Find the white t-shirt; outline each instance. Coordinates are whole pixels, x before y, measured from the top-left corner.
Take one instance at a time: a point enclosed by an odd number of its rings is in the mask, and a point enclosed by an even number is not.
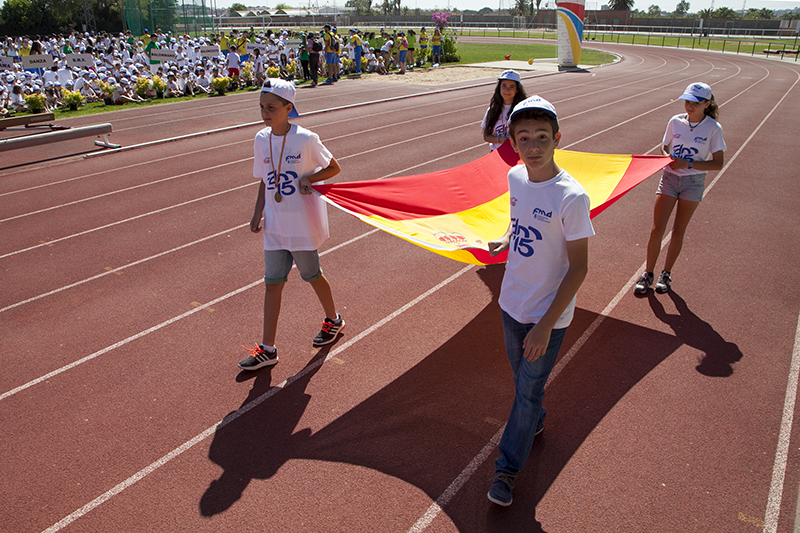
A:
[[[271,135],[273,163],[270,157],[270,127],[264,128],[256,134],[254,144],[254,177],[262,179],[266,185],[264,217],[264,250],[309,251],[318,249],[329,235],[326,204],[320,196],[315,194],[305,195],[299,192],[300,179],[328,166],[333,156],[321,142],[317,134],[297,125],[291,125],[283,151],[283,159],[279,162],[284,136]],[[279,185],[281,193],[281,202],[275,202],[275,188],[274,175],[280,167]]]
[[[228,69],[239,69],[240,57],[236,52],[230,52],[227,56],[226,64]]]
[[[707,161],[712,159],[712,154],[718,151],[727,149],[723,138],[721,125],[708,115],[691,131],[687,118],[687,114],[683,113],[672,117],[668,123],[663,140],[663,146],[670,146],[670,155],[675,158],[688,159],[694,161]],[[670,173],[678,175],[690,175],[702,172],[695,169],[676,169],[666,168]]]
[[[492,131],[495,136],[503,136],[508,137],[508,116],[511,110],[511,104],[507,105],[504,105],[501,113],[496,122]],[[481,128],[485,130],[489,110],[488,107],[481,124]],[[492,151],[498,148],[502,144],[490,143],[490,148]]]
[[[590,217],[590,203],[588,195],[580,183],[563,170],[553,178],[545,182],[536,183],[529,181],[525,165],[519,165],[512,168],[508,173],[512,230],[506,267],[499,300],[500,307],[513,318],[522,324],[536,324],[549,308],[569,267],[566,242],[573,241],[594,235]],[[568,326],[573,318],[575,302],[574,297],[553,328],[560,329]]]
[[[254,72],[258,74],[259,73],[265,73],[264,62],[264,57],[259,54],[258,56],[254,56],[252,59],[254,66]]]

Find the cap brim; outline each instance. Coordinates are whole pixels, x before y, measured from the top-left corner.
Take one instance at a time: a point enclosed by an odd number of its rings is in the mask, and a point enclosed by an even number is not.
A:
[[[679,97],[679,99],[681,99],[691,101],[697,103],[699,103],[702,99],[694,95],[688,94],[684,94]]]
[[[290,113],[289,112],[288,117],[293,118],[297,118],[300,116],[295,105],[293,103],[292,105],[292,109]]]

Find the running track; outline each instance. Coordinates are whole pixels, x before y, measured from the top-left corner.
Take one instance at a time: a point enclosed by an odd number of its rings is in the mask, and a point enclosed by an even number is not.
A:
[[[235,364],[260,337],[262,308],[260,237],[247,231],[257,187],[252,177],[252,142],[258,118],[256,93],[118,112],[71,121],[72,125],[111,121],[114,141],[125,146],[219,129],[216,133],[89,158],[57,156],[88,150],[89,139],[3,154],[0,173],[0,343],[4,370],[0,376],[1,465],[0,530],[9,532],[278,531],[373,532],[721,532],[794,531],[800,483],[796,395],[800,289],[796,141],[800,136],[800,70],[795,63],[681,50],[604,45],[625,58],[615,65],[578,73],[526,74],[525,90],[552,100],[562,118],[563,148],[590,152],[654,153],[669,117],[683,109],[675,98],[691,80],[710,82],[719,101],[726,142],[726,168],[707,179],[707,196],[690,225],[671,294],[636,298],[630,290],[643,265],[657,177],[651,178],[594,220],[597,234],[590,242],[590,273],[578,296],[578,309],[547,392],[548,424],[522,473],[510,509],[499,509],[485,499],[499,438],[513,395],[496,300],[503,268],[460,265],[377,231],[334,209],[329,210],[332,232],[321,259],[347,326],[340,342],[318,352],[309,345],[323,316],[313,293],[294,272],[286,287],[279,329],[280,365],[253,373],[239,373]],[[300,124],[317,132],[344,168],[337,180],[361,180],[447,169],[486,154],[478,128],[495,81],[491,79],[436,87],[356,80],[299,92]]]

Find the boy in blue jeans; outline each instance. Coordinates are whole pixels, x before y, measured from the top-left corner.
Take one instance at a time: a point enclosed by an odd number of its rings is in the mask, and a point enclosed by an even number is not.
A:
[[[546,412],[542,405],[545,385],[556,360],[567,327],[572,320],[576,294],[587,273],[588,253],[588,238],[594,234],[590,219],[589,198],[583,187],[554,161],[554,151],[561,138],[556,111],[552,104],[538,96],[533,96],[515,105],[509,120],[509,130],[513,149],[519,154],[523,164],[508,171],[511,222],[507,231],[499,240],[488,243],[492,256],[509,249],[499,302],[502,312],[506,351],[512,368],[515,386],[515,398],[499,447],[500,457],[495,461],[496,473],[487,497],[494,503],[503,506],[511,505],[515,478],[527,459],[536,434],[542,431]]]
[[[254,370],[278,363],[275,341],[282,291],[294,261],[303,280],[310,283],[321,303],[326,316],[321,330],[313,340],[315,347],[332,343],[345,324],[335,307],[330,286],[320,267],[318,248],[328,236],[327,210],[323,199],[312,194],[311,184],[333,177],[340,171],[340,166],[315,133],[290,123],[289,118],[299,116],[294,104],[296,91],[293,83],[284,80],[268,78],[263,85],[260,97],[261,115],[266,127],[257,133],[254,143],[254,165],[253,176],[261,179],[254,212],[249,229],[256,234],[264,229],[265,284],[264,319],[262,343],[251,350],[251,355],[237,364],[244,370]]]

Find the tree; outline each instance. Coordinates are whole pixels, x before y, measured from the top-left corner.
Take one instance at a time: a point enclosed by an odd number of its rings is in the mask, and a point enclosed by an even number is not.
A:
[[[234,2],[231,6],[230,9],[232,11],[248,11],[248,8],[243,4]]]
[[[713,15],[713,18],[727,20],[737,20],[740,18],[739,13],[727,7],[721,7],[716,10]]]
[[[649,17],[657,17],[661,14],[661,10],[660,6],[656,5],[650,5],[648,9],[647,13]]]
[[[6,23],[4,26],[6,33],[12,35],[19,35],[29,33],[34,33],[40,26],[44,17],[42,11],[30,0],[7,0],[0,11],[0,15]]]
[[[526,0],[515,0],[514,8],[517,13],[522,16],[533,16],[533,5],[532,1]]]
[[[759,12],[759,16],[758,17],[759,19],[768,20],[775,18],[774,12],[771,10],[766,8],[762,8]]]
[[[346,7],[354,8],[356,15],[368,15],[370,8],[366,1],[362,0],[347,0]]]
[[[633,8],[634,0],[610,0],[608,5],[611,10],[625,11],[629,11]]]
[[[686,0],[680,0],[676,7],[675,12],[674,12],[676,16],[685,16],[689,11],[690,7],[690,3]]]
[[[707,9],[700,10],[697,14],[699,18],[707,20],[711,19],[714,15],[714,11],[709,8],[705,8]]]

